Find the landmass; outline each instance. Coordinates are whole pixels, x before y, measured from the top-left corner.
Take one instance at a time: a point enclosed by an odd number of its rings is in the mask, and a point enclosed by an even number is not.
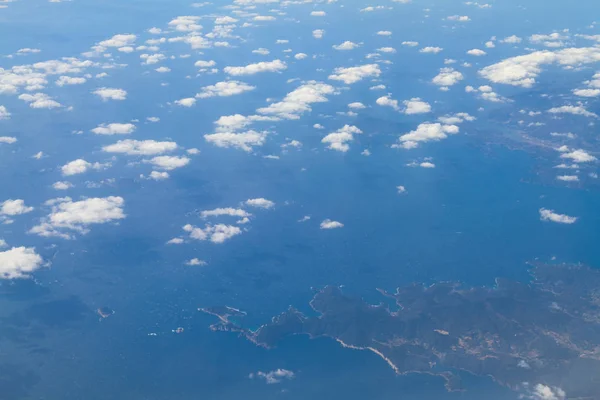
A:
[[[495,287],[466,287],[459,283],[439,283],[429,286],[415,284],[397,289],[394,294],[377,289],[388,301],[376,305],[345,295],[339,287],[328,286],[317,292],[310,304],[318,316],[307,316],[292,307],[254,331],[243,326],[244,312],[230,307],[212,307],[199,310],[218,317],[219,321],[211,326],[211,330],[237,332],[260,347],[271,348],[287,336],[303,334],[312,338],[330,337],[345,347],[371,351],[383,359],[397,374],[422,373],[441,376],[449,390],[462,390],[460,375],[462,371],[481,376],[489,376],[496,382],[517,391],[535,387],[561,394],[555,398],[600,399],[600,271],[581,265],[556,265],[538,264],[531,267],[532,280],[526,284],[497,278]]]

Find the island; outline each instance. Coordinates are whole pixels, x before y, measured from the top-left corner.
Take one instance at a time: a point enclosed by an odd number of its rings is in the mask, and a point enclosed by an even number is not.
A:
[[[318,316],[307,316],[292,307],[254,331],[243,326],[244,312],[230,307],[215,307],[198,309],[220,319],[210,327],[215,331],[237,332],[260,347],[271,348],[289,335],[307,335],[312,338],[327,337],[337,341],[344,347],[370,351],[382,358],[397,374],[421,373],[439,376],[444,379],[447,390],[463,390],[460,378],[461,371],[480,376],[489,376],[497,383],[517,391],[531,390],[536,387],[554,391],[562,398],[595,399],[600,399],[600,272],[587,266],[560,264],[531,264],[531,281],[524,284],[498,278],[494,287],[466,287],[459,283],[443,282],[427,286],[415,284],[397,289],[395,294],[377,289],[387,301],[374,305],[344,294],[338,286],[328,286],[316,292],[310,304]]]

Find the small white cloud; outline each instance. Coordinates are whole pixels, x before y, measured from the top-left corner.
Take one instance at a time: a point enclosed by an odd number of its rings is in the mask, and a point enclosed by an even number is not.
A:
[[[313,11],[309,14],[312,16],[316,16],[319,17],[326,16],[326,12],[324,11]]]
[[[468,55],[477,56],[483,56],[487,54],[486,52],[480,49],[470,49],[472,50],[468,50],[467,53]]]
[[[0,279],[12,279],[25,278],[29,277],[31,273],[43,266],[43,260],[41,256],[35,252],[35,248],[17,247],[13,247],[12,249],[4,251],[0,251]],[[2,241],[5,246],[7,242]]]
[[[354,110],[362,109],[366,108],[366,107],[363,103],[359,102],[355,102],[348,104],[348,106],[351,109],[356,109]]]
[[[88,80],[87,79],[83,77],[77,77],[61,76],[56,80],[55,84],[60,87],[68,85],[79,85],[84,83]]]
[[[467,22],[471,20],[468,16],[452,15],[453,16],[448,16],[446,19],[450,21]]]
[[[419,143],[423,143],[431,141],[437,141],[448,138],[448,134],[455,134],[459,132],[458,126],[454,125],[449,125],[437,123],[423,123],[418,125],[417,129],[399,137],[400,145],[393,145],[393,147],[401,147],[407,149],[418,147]]]
[[[34,208],[25,205],[24,200],[20,199],[9,199],[0,204],[0,215],[4,215],[13,216],[25,214],[31,212]]]
[[[162,154],[176,150],[178,147],[175,142],[168,142],[166,141],[162,142],[151,140],[145,140],[141,141],[128,139],[119,141],[117,143],[103,147],[102,150],[108,153],[117,153],[131,155],[145,155],[145,156]]]
[[[583,163],[596,161],[597,159],[596,157],[590,154],[584,150],[580,149],[569,151],[566,149],[567,151],[562,154],[561,153],[561,158],[570,159],[576,162]]]
[[[46,94],[42,93],[36,93],[34,94],[22,94],[18,96],[19,99],[24,101],[28,103],[31,108],[40,109],[51,109],[61,107],[63,106]]]
[[[304,59],[308,57],[308,55],[304,53],[298,53],[294,55],[294,57],[295,59],[300,60]]]
[[[0,120],[6,120],[10,118],[11,114],[6,108],[5,106],[0,105]],[[1,93],[1,88],[0,91]]]
[[[436,85],[444,87],[448,87],[454,85],[465,78],[460,72],[455,70],[448,67],[440,69],[440,73],[432,79],[432,83],[436,84]]]
[[[345,225],[343,223],[329,219],[326,219],[322,221],[320,225],[320,229],[332,229],[341,228]]]
[[[500,40],[501,43],[517,44],[522,42],[522,38],[519,37],[515,35],[513,35]]]
[[[188,224],[183,227],[184,231],[188,232],[191,239],[203,241],[208,240],[214,243],[220,244],[242,233],[242,230],[237,226],[221,224],[213,225],[208,224],[203,228],[199,228],[189,224]]]
[[[229,148],[229,147],[238,148],[245,151],[250,152],[254,146],[261,146],[266,142],[267,132],[259,132],[250,130],[242,133],[226,132],[218,132],[218,133],[203,135],[206,141],[215,145],[218,147]]]
[[[582,105],[575,106],[569,105],[565,105],[567,106],[555,107],[548,110],[549,113],[558,114],[565,114],[579,115],[587,117],[593,117],[597,118],[599,116],[592,112],[587,111]]]
[[[236,76],[247,75],[252,75],[257,73],[268,72],[280,72],[288,68],[287,67],[286,63],[277,59],[270,62],[262,62],[251,64],[245,66],[239,67],[233,67],[229,66],[224,68],[224,72],[230,75]]]
[[[87,172],[90,169],[100,169],[106,166],[99,163],[90,163],[83,159],[77,159],[66,164],[61,167],[62,174],[65,176],[68,176],[80,174]]]
[[[17,142],[17,139],[14,137],[4,136],[0,136],[0,144],[13,144]]]
[[[351,50],[356,49],[354,48],[360,47],[360,44],[355,43],[350,41],[346,41],[338,45],[333,45],[332,47],[336,50],[344,51]]]
[[[100,135],[111,135],[126,134],[130,134],[135,131],[136,127],[134,124],[128,123],[111,123],[109,124],[101,124],[97,127],[91,130],[94,133]]]
[[[325,136],[321,141],[322,143],[326,144],[329,149],[338,151],[343,152],[347,152],[350,148],[348,143],[354,140],[353,134],[362,134],[361,130],[355,126],[349,125],[345,125],[336,131]]]
[[[165,244],[182,244],[184,243],[184,239],[180,238],[173,238],[166,242],[168,243]]]
[[[539,210],[540,216],[541,221],[548,221],[565,224],[572,224],[576,222],[578,218],[569,216],[564,214],[560,214],[556,213],[552,210],[542,208]]]
[[[382,31],[378,31],[377,34],[377,35],[382,36],[391,36],[392,34],[392,32],[391,31],[383,30]]]
[[[362,80],[363,79],[369,77],[380,77],[381,71],[378,64],[367,64],[366,65],[344,68],[343,67],[335,68],[333,74],[329,75],[328,79],[333,80],[341,81],[347,84],[352,84]]]
[[[127,92],[125,90],[116,88],[110,88],[104,87],[94,91],[93,94],[95,94],[105,101],[110,100],[125,100],[127,96]]]
[[[255,374],[250,374],[251,379],[255,378],[262,379],[268,384],[276,384],[280,382],[285,379],[293,379],[295,375],[294,372],[288,370],[282,369],[278,369],[273,371],[268,372],[264,372],[260,371]]]
[[[250,199],[246,200],[245,204],[249,206],[258,208],[269,209],[275,206],[275,203],[271,201],[264,198],[253,198],[255,199]]]
[[[193,258],[185,262],[186,265],[191,266],[205,266],[209,264],[206,261],[198,259],[199,258]]]
[[[73,187],[74,185],[71,183],[67,181],[57,181],[51,186],[56,190],[67,190]]]
[[[406,186],[404,186],[401,185],[396,187],[399,194],[407,193],[405,192],[407,191],[405,187]]]
[[[197,100],[194,98],[184,98],[182,99],[176,100],[174,103],[179,106],[186,107],[191,107],[195,104]]]
[[[427,46],[429,47],[425,47],[419,50],[420,53],[429,53],[436,54],[444,50],[440,47]]]
[[[168,170],[172,170],[186,166],[190,161],[190,159],[184,156],[157,156],[148,160],[144,160],[145,163],[151,164],[155,167],[161,169]]]
[[[389,94],[386,96],[379,97],[376,101],[376,104],[381,106],[390,107],[397,111],[401,110],[398,104],[398,101],[391,98]]]
[[[217,82],[216,84],[204,87],[202,89],[197,95],[196,93],[196,98],[206,98],[218,96],[221,97],[226,97],[241,94],[255,89],[255,87],[240,81],[225,81],[221,82]]]
[[[315,39],[320,39],[324,36],[325,32],[325,30],[321,29],[315,29],[317,30],[313,30],[312,34]]]
[[[419,98],[411,98],[413,99],[403,101],[405,108],[403,112],[408,115],[421,114],[427,113],[431,112],[431,107],[429,103],[423,101]]]

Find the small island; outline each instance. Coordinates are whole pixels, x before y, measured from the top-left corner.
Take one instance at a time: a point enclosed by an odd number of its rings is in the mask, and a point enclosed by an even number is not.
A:
[[[582,265],[532,265],[532,282],[520,283],[497,278],[495,287],[465,287],[461,284],[444,282],[428,286],[416,284],[397,289],[394,294],[378,289],[381,294],[396,304],[393,311],[387,303],[372,305],[359,298],[347,297],[339,287],[328,286],[317,292],[310,304],[318,316],[306,316],[292,307],[256,330],[246,329],[240,321],[246,313],[229,307],[202,308],[198,310],[218,317],[219,321],[211,326],[211,330],[238,332],[257,345],[266,348],[275,347],[283,338],[304,333],[312,338],[328,337],[349,348],[370,351],[382,358],[397,374],[422,373],[439,376],[444,379],[448,390],[463,390],[457,371],[465,371],[478,376],[489,376],[497,383],[520,392],[534,385],[545,385],[567,393],[568,398],[598,399],[600,384],[600,272]]]

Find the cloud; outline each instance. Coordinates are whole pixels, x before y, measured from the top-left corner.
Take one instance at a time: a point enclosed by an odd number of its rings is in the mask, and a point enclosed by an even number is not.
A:
[[[121,140],[114,144],[102,147],[102,151],[109,153],[117,153],[131,155],[157,155],[173,151],[179,148],[175,142],[164,141],[162,142],[151,140],[144,140],[140,141],[127,139],[128,140]]]
[[[59,103],[46,94],[42,93],[36,93],[32,95],[30,94],[22,94],[18,96],[19,99],[24,101],[28,103],[31,108],[40,109],[51,109],[61,107],[63,106]]]
[[[10,118],[11,114],[6,108],[5,106],[1,106],[0,104],[0,120],[5,120]]]
[[[328,79],[333,80],[341,81],[347,84],[352,84],[362,80],[363,79],[369,77],[379,77],[381,73],[380,67],[376,64],[367,64],[365,65],[345,68],[341,67],[335,68],[333,74],[329,75]]]
[[[582,149],[578,149],[578,150],[569,151],[564,153],[560,156],[561,158],[570,159],[576,162],[583,163],[596,161],[598,159],[594,156],[593,156]]]
[[[267,132],[259,132],[252,130],[241,133],[225,132],[221,132],[203,135],[206,141],[220,147],[227,148],[231,147],[238,148],[245,151],[250,152],[254,146],[262,146],[266,140]]]
[[[4,251],[0,251],[0,279],[10,279],[27,278],[33,272],[43,266],[43,260],[41,256],[36,253],[34,248],[18,247],[13,247],[12,249]]]
[[[338,45],[333,45],[332,47],[336,50],[344,51],[351,50],[356,49],[354,48],[360,47],[360,44],[355,43],[350,41],[346,41]]]
[[[540,216],[541,221],[547,221],[565,224],[572,224],[576,222],[578,218],[569,216],[564,214],[560,214],[556,213],[552,210],[542,208],[539,210]]]
[[[151,65],[156,64],[165,59],[167,57],[163,54],[158,53],[156,54],[141,54],[140,57],[143,61],[144,59],[144,64]]]
[[[312,31],[312,34],[315,39],[320,39],[324,36],[325,32],[325,30],[321,29],[317,29]]]
[[[557,114],[564,113],[575,115],[579,115],[587,117],[598,117],[598,115],[592,112],[587,111],[582,105],[575,106],[569,105],[565,105],[567,106],[555,107],[548,110],[549,113]]]
[[[13,144],[17,142],[17,140],[15,137],[1,136],[0,137],[0,144]]]
[[[195,62],[194,66],[201,68],[207,68],[212,67],[216,65],[216,61],[212,60],[207,61],[201,60]]]
[[[67,181],[57,181],[51,186],[56,190],[67,190],[73,187],[74,185],[71,183]]]
[[[29,233],[35,234],[46,237],[59,237],[67,239],[72,239],[73,237],[69,231],[74,231],[81,234],[85,234],[89,232],[89,226],[92,225],[118,221],[124,219],[126,216],[123,211],[123,207],[125,202],[122,197],[112,196],[102,198],[89,198],[79,201],[74,201],[68,197],[53,199],[46,202],[45,204],[52,207],[51,213],[46,217],[41,220],[40,224],[32,228]]]
[[[522,38],[519,37],[515,35],[513,35],[500,40],[501,43],[517,44],[522,42]]]
[[[400,145],[393,145],[393,147],[401,147],[407,149],[418,147],[419,143],[423,143],[431,141],[437,141],[448,138],[448,134],[455,134],[459,132],[458,126],[454,125],[448,125],[437,123],[431,123],[428,122],[418,125],[417,129],[399,137]]]
[[[431,162],[427,161],[423,162],[422,162],[418,165],[422,168],[435,168],[435,164]]]
[[[448,16],[446,19],[451,21],[466,22],[470,21],[470,19],[468,16],[452,15],[453,16]]]
[[[247,218],[253,215],[242,209],[238,209],[230,207],[226,208],[218,208],[211,210],[205,210],[200,213],[201,218],[225,216],[231,216],[241,218]]]
[[[566,400],[566,395],[565,391],[560,388],[556,387],[551,387],[546,385],[540,384],[536,384],[531,392],[531,396],[528,398],[535,400]]]
[[[202,26],[197,23],[200,19],[200,16],[178,16],[169,22],[168,26],[180,32],[192,32],[197,31],[202,29]]]
[[[367,107],[362,103],[360,102],[352,102],[354,103],[349,103],[348,106],[350,109],[354,109],[358,110],[359,109],[363,109]]]
[[[425,47],[419,50],[420,53],[429,53],[436,54],[444,50],[440,47],[436,47],[428,46],[429,47]],[[405,42],[408,43],[413,43],[411,42]]]
[[[377,51],[385,53],[396,53],[396,49],[395,49],[392,47],[380,47],[382,48],[378,48]]]
[[[446,87],[454,85],[460,81],[464,79],[463,74],[449,67],[440,69],[440,73],[432,79],[432,83],[433,83],[439,86]]]
[[[182,98],[184,99],[176,100],[174,103],[177,105],[185,107],[191,107],[195,104],[197,100],[194,98]]]
[[[573,94],[574,94],[581,97],[596,97],[600,96],[600,89],[577,89],[573,90]]]
[[[342,223],[337,221],[329,220],[331,219],[326,219],[322,221],[320,225],[320,229],[332,229],[341,228],[345,225]]]
[[[144,160],[145,163],[151,164],[155,167],[161,169],[168,170],[172,170],[186,166],[190,161],[189,157],[181,156],[157,156],[148,160]]]
[[[323,143],[328,145],[327,147],[330,149],[342,152],[347,152],[350,147],[347,143],[354,140],[353,134],[362,134],[361,130],[355,126],[349,125],[345,125],[336,131],[325,136],[321,141]]]
[[[252,53],[257,54],[263,55],[267,55],[271,53],[270,52],[268,49],[264,48],[260,48],[253,50]]]
[[[95,94],[105,101],[110,100],[125,100],[127,96],[127,92],[125,90],[116,88],[110,88],[104,87],[91,92]]]
[[[465,91],[468,93],[480,93],[479,98],[487,101],[499,103],[506,103],[512,101],[494,92],[492,87],[488,85],[484,85],[477,88],[470,86],[465,86]]]
[[[391,36],[392,34],[392,32],[391,31],[383,30],[382,31],[378,31],[376,34],[380,36]]]
[[[87,79],[83,77],[78,77],[60,76],[55,82],[56,85],[60,87],[67,85],[77,85],[85,83]]]
[[[218,96],[223,97],[238,95],[248,91],[251,91],[255,89],[255,87],[240,81],[222,81],[224,82],[219,82],[214,85],[207,86],[202,88],[200,93],[196,94],[196,98],[206,98]]]
[[[404,113],[408,115],[428,113],[431,112],[431,107],[429,103],[423,101],[419,98],[411,98],[413,99],[402,101],[405,106]]]
[[[278,59],[268,62],[262,62],[251,64],[241,67],[231,67],[229,66],[224,68],[224,72],[230,75],[236,76],[247,75],[252,75],[257,73],[266,72],[280,72],[288,68],[287,67],[286,63]]]
[[[310,104],[326,102],[329,100],[325,96],[335,93],[335,87],[321,82],[311,81],[300,86],[286,95],[284,99],[280,102],[274,103],[266,107],[257,109],[257,112],[260,114],[273,116],[284,119],[299,119],[301,114],[312,111]]]
[[[316,16],[321,17],[326,15],[326,12],[324,11],[313,11],[309,14],[312,16]]]
[[[20,199],[12,200],[14,199],[9,199],[0,204],[0,215],[5,215],[12,216],[25,214],[33,211],[34,207],[29,207],[25,205],[24,200]]]
[[[298,53],[294,55],[294,57],[295,59],[300,60],[304,59],[308,57],[308,55],[304,53]]]
[[[91,130],[94,134],[103,135],[130,134],[135,131],[136,127],[134,124],[128,123],[111,123],[109,124],[101,124],[97,127]]]
[[[151,180],[160,181],[168,179],[170,176],[168,172],[162,171],[163,172],[155,171],[151,171],[151,172],[147,178],[145,178],[143,174],[139,177]]]
[[[556,64],[565,67],[587,64],[600,61],[600,48],[596,47],[588,48],[568,48],[556,51],[550,51],[546,50],[533,52],[529,54],[506,59],[500,62],[486,67],[480,70],[479,74],[483,77],[493,82],[528,88],[532,87],[536,82],[535,78],[542,72],[542,66]]]
[[[566,182],[577,182],[579,181],[579,177],[576,175],[560,175],[555,178],[558,180]]]
[[[213,225],[208,224],[203,228],[199,228],[189,224],[183,226],[183,230],[189,233],[190,238],[202,241],[208,240],[214,243],[219,244],[223,243],[227,240],[242,233],[242,230],[237,226],[221,224]]]
[[[261,208],[265,209],[269,209],[275,206],[274,202],[264,198],[253,198],[255,199],[250,199],[246,200],[245,204],[251,207]]]
[[[390,107],[397,111],[401,110],[398,104],[398,101],[396,100],[391,99],[390,95],[386,96],[380,97],[376,100],[376,104],[382,106]]]
[[[405,186],[401,185],[396,187],[398,193],[401,194],[406,193],[407,190],[406,190]]]
[[[206,261],[198,259],[199,258],[193,258],[185,262],[185,265],[192,266],[205,266],[209,264]]]
[[[487,54],[486,52],[480,49],[470,49],[472,50],[468,50],[467,53],[468,55],[477,56],[483,56]]]
[[[83,159],[77,159],[66,164],[61,167],[62,175],[68,176],[85,173],[90,169],[100,169],[106,166],[97,162],[92,164]]]
[[[137,36],[133,34],[116,34],[112,38],[99,42],[98,45],[102,47],[121,47],[131,45],[135,43]]]
[[[280,382],[285,379],[293,379],[295,375],[294,372],[288,370],[282,369],[278,369],[273,371],[268,372],[264,372],[260,371],[255,374],[251,374],[250,377],[251,379],[255,378],[262,379],[268,384],[276,384]]]
[[[413,41],[403,41],[401,44],[405,46],[411,47],[415,47],[419,45],[419,42]]]

